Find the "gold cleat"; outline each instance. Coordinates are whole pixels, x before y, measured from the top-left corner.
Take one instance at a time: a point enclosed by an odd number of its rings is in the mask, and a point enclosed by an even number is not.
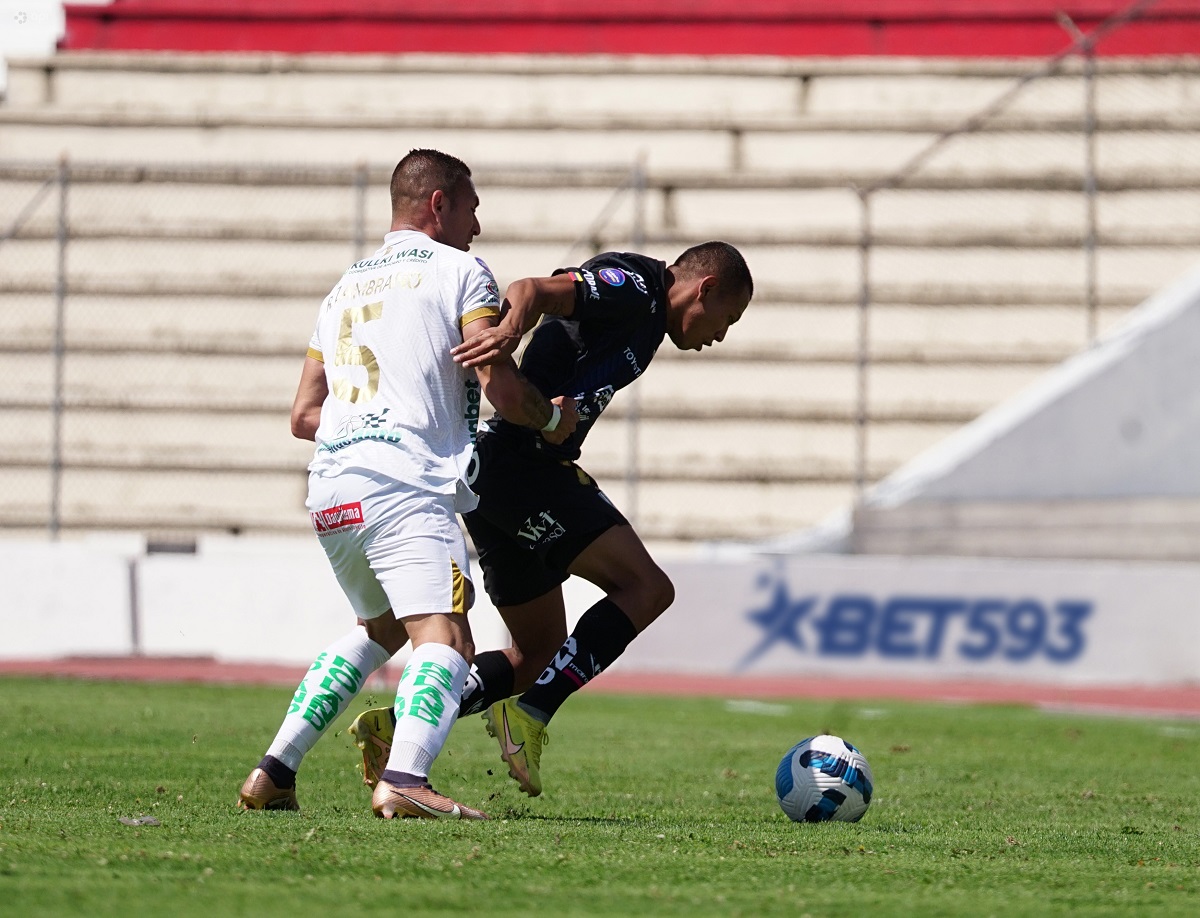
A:
[[[387,765],[394,734],[394,716],[391,708],[382,707],[367,710],[354,719],[349,728],[349,732],[355,744],[363,754],[363,782],[369,787],[375,787]]]
[[[429,785],[410,787],[396,787],[383,779],[376,783],[372,798],[372,808],[375,816],[386,819],[401,818],[489,820],[485,813],[458,803],[432,789]]]
[[[237,804],[238,808],[250,810],[271,810],[300,811],[295,788],[280,788],[276,786],[266,772],[260,768],[254,768],[241,787]]]

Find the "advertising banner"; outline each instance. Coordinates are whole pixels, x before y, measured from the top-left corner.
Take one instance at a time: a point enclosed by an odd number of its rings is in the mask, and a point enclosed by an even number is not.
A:
[[[825,555],[783,556],[749,555],[727,560],[665,560],[662,564],[676,586],[676,602],[615,662],[613,672],[721,677],[810,677],[981,680],[1087,686],[1200,685],[1200,565]],[[10,589],[0,608],[0,660],[86,655],[209,656],[223,661],[306,664],[314,652],[348,629],[354,618],[316,541],[268,543],[211,540],[196,555],[149,555],[135,560],[108,545],[11,545],[4,564]],[[508,646],[502,621],[481,590],[470,620],[478,649]],[[595,586],[573,577],[564,585],[568,627],[603,594]]]
[[[806,676],[826,673],[846,677],[982,678],[1049,683],[1158,684],[1200,681],[1200,569],[1193,565],[1170,565],[862,556],[804,556],[709,563],[681,562],[665,565],[678,590],[674,606],[631,645],[617,665],[622,671],[709,673],[713,675]]]

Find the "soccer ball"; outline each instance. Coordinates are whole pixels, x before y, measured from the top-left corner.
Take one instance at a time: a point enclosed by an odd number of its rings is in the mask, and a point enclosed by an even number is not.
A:
[[[782,810],[791,820],[799,822],[845,821],[856,822],[866,813],[873,793],[873,780],[870,767],[862,752],[838,736],[820,735],[805,739],[791,748],[783,757],[777,769],[775,785],[777,799]]]

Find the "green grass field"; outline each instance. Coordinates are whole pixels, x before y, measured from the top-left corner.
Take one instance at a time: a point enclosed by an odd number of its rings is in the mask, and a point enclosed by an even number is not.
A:
[[[433,775],[436,787],[492,814],[487,824],[373,819],[354,748],[343,734],[326,736],[300,772],[301,814],[237,812],[233,805],[238,787],[271,738],[291,694],[287,689],[106,683],[5,678],[0,733],[0,910],[12,914],[103,915],[529,914],[600,915],[1200,915],[1200,723],[1048,714],[1022,708],[897,703],[742,702],[580,694],[556,718],[543,759],[546,794],[531,801],[516,791],[477,717],[459,723]],[[877,796],[862,823],[807,825],[787,822],[773,799],[773,774],[779,758],[793,742],[818,731],[841,734],[863,749],[873,766]],[[119,819],[153,815],[161,826],[126,826]],[[367,691],[354,709],[391,700]]]

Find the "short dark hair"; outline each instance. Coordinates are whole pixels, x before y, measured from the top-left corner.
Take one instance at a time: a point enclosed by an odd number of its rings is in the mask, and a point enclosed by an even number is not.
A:
[[[718,279],[718,286],[733,294],[744,291],[749,301],[753,294],[753,280],[745,260],[741,254],[734,246],[722,241],[710,241],[688,248],[676,260],[673,264],[689,275],[715,275]]]
[[[448,154],[433,149],[412,149],[396,166],[391,178],[390,191],[393,215],[410,213],[428,199],[438,189],[452,198],[471,174],[469,167],[461,160]]]

